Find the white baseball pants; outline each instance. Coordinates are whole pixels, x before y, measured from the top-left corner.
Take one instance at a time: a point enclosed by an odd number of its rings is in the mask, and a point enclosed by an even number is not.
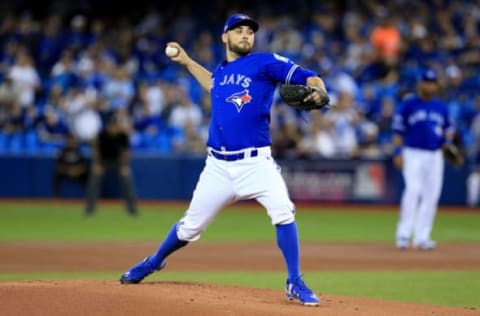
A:
[[[403,170],[403,175],[405,182],[405,188],[402,197],[400,215],[396,235],[397,239],[413,237],[413,245],[419,245],[430,240],[430,237],[443,183],[444,163],[444,159],[441,150],[432,151],[405,147],[402,154],[404,163]]]
[[[199,239],[201,234],[213,220],[222,208],[239,200],[256,199],[266,210],[273,225],[280,224],[288,224],[294,221],[295,206],[290,199],[286,185],[280,173],[280,169],[272,157],[270,147],[264,147],[233,152],[216,152],[212,155],[212,149],[208,149],[208,155],[205,165],[195,189],[189,206],[184,216],[179,222],[177,233],[178,239],[186,241],[194,241]],[[223,160],[222,155],[229,158],[240,153],[244,157],[234,161]]]

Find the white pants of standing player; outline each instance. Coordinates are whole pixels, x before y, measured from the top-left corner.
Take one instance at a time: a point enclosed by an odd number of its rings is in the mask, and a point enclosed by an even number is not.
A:
[[[270,147],[257,148],[258,156],[250,157],[251,150],[244,150],[245,156],[242,160],[230,161],[220,160],[209,154],[206,160],[206,164],[201,174],[188,209],[177,227],[177,235],[180,240],[189,241],[195,241],[213,220],[222,208],[239,200],[256,199],[266,210],[273,225],[280,224],[288,224],[294,221],[294,205],[289,197],[286,185],[280,173],[280,169],[271,156]],[[236,152],[223,152],[227,154]]]
[[[444,163],[444,159],[441,150],[436,151],[415,149],[406,147],[403,151],[403,177],[405,181],[405,187],[401,202],[401,211],[397,227],[396,238],[408,238],[413,237],[413,246],[419,245],[430,240],[430,237],[443,183]]]

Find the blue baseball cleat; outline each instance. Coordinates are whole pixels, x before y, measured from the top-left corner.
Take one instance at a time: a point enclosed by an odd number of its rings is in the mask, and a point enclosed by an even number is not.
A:
[[[318,306],[320,301],[320,300],[315,294],[312,290],[310,290],[304,282],[300,275],[298,278],[292,281],[287,279],[286,284],[286,296],[291,300],[295,299],[299,300],[301,304],[311,306]]]
[[[146,258],[134,266],[128,271],[123,274],[120,279],[120,283],[125,284],[137,284],[141,282],[145,277],[151,274],[156,271],[162,270],[166,265],[166,260],[162,261],[159,267],[153,267],[150,261],[149,262],[150,257],[146,257]]]

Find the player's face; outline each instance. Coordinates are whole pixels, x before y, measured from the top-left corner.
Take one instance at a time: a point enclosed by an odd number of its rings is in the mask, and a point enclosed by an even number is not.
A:
[[[248,55],[252,50],[254,42],[254,31],[248,26],[239,26],[231,30],[226,33],[226,41],[227,49],[232,52],[240,56]]]
[[[419,83],[419,87],[418,87],[420,95],[426,98],[430,98],[436,95],[438,89],[437,84],[438,83],[432,82],[428,82],[424,81]]]

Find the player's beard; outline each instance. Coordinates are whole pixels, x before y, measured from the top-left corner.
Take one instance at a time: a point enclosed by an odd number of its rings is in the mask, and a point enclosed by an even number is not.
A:
[[[228,50],[239,56],[245,56],[249,54],[252,50],[252,46],[249,44],[248,43],[237,45],[233,43],[228,38],[227,45]]]

